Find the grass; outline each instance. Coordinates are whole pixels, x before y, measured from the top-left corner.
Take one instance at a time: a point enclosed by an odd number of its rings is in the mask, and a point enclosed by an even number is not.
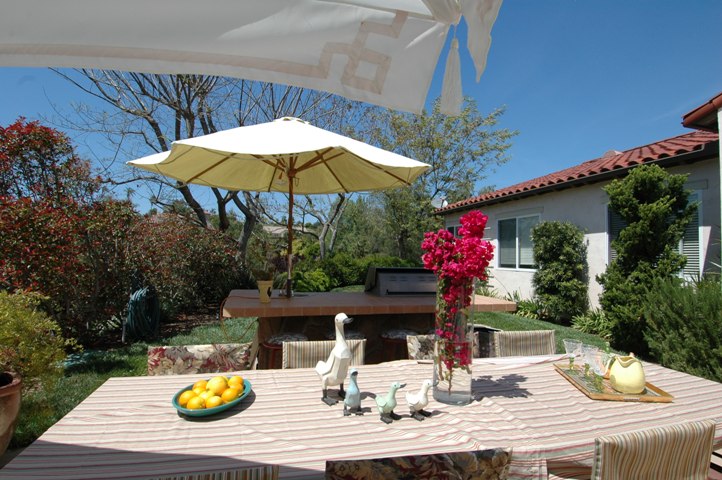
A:
[[[136,376],[147,375],[147,351],[148,343],[138,342],[119,348],[104,350],[87,351],[82,354],[69,357],[64,376],[53,390],[46,392],[35,391],[24,394],[16,430],[8,448],[21,448],[27,446],[89,395],[110,377]],[[242,342],[250,341],[255,333],[255,318],[236,318],[213,324],[196,327],[189,333],[161,339],[152,343],[158,345],[175,345]],[[557,343],[557,352],[564,352],[562,338],[573,338],[585,343],[606,347],[606,342],[599,337],[579,332],[571,328],[506,313],[485,312],[476,314],[475,322],[503,330],[521,330],[554,329]]]
[[[595,345],[603,349],[608,348],[608,343],[603,339],[595,335],[580,332],[570,327],[560,325],[544,321],[527,318],[512,314],[499,312],[477,312],[475,315],[475,324],[482,324],[502,330],[555,330],[556,350],[560,353],[564,353],[563,339],[574,339],[579,340],[586,344]]]
[[[10,449],[26,447],[106,381],[109,377],[139,376],[147,374],[147,351],[148,343],[138,342],[120,348],[88,351],[69,357],[65,371],[65,376],[59,380],[55,388],[47,391],[33,391],[24,393],[17,425],[14,435],[9,445]],[[205,325],[197,327],[187,334],[159,339],[154,345],[171,345],[249,342],[255,333],[255,319],[246,318],[228,319],[216,325]]]

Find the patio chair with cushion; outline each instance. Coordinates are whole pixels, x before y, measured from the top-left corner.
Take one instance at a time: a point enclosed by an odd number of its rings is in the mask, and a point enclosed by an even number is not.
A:
[[[408,354],[408,358],[414,360],[433,360],[435,344],[435,335],[408,335],[406,338]]]
[[[251,369],[251,351],[252,343],[227,343],[223,344],[188,345],[180,346],[148,346],[148,375],[166,375],[181,374],[214,373]]]
[[[592,468],[566,466],[557,468],[552,464],[548,464],[549,478],[558,480],[567,479],[616,480],[632,479],[639,480],[675,479],[702,480],[708,479],[715,431],[715,422],[710,419],[599,437],[595,439],[595,448]]]
[[[154,480],[277,480],[279,477],[279,465],[263,465],[263,466],[243,468],[237,470],[211,473],[195,474],[185,474],[181,475],[151,478]]]
[[[335,460],[326,462],[325,476],[326,480],[353,480],[357,479],[372,480],[431,478],[482,478],[492,480],[507,479],[511,449],[496,448],[476,451],[445,453],[358,460]]]
[[[528,331],[497,331],[493,333],[494,337],[494,341],[495,353],[497,357],[512,356],[541,355],[550,355],[555,353],[556,349],[555,334],[554,330],[532,330]]]
[[[330,353],[336,344],[336,340],[321,340],[317,341],[297,341],[283,342],[282,359],[282,368],[310,368],[315,367],[318,361],[326,361]],[[346,342],[352,354],[351,365],[363,365],[365,362],[365,351],[366,339],[348,339]]]

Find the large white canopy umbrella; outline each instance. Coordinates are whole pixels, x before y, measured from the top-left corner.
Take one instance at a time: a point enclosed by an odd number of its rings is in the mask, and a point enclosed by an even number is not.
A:
[[[236,191],[240,190],[289,193],[287,296],[291,296],[291,283],[294,194],[320,194],[379,190],[410,185],[429,165],[311,125],[299,119],[286,117],[272,122],[236,128],[198,137],[173,142],[171,150],[128,162],[132,166],[173,178],[187,184],[198,184]]]
[[[467,28],[467,47],[475,66],[477,82],[484,70],[491,41],[490,31],[496,19],[502,0],[84,0],[0,0],[0,66],[41,66],[95,68],[154,73],[185,73],[228,76],[312,88],[391,108],[419,113],[425,105],[429,86],[449,31],[464,18]],[[461,102],[460,62],[455,38],[446,65],[441,111],[456,113]]]

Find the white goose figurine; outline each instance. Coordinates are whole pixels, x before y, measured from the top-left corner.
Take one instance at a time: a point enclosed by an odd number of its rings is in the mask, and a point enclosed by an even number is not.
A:
[[[336,338],[336,343],[329,356],[327,361],[319,361],[315,368],[317,373],[321,379],[323,392],[322,401],[330,406],[335,405],[338,401],[327,396],[327,391],[329,386],[333,386],[340,385],[339,392],[339,397],[344,398],[345,394],[343,386],[343,383],[347,375],[349,365],[351,361],[352,354],[346,342],[344,335],[344,324],[350,323],[353,319],[349,317],[344,313],[340,313],[334,318]]]
[[[406,393],[406,398],[412,417],[419,421],[423,420],[432,414],[428,413],[424,409],[428,404],[428,392],[433,383],[431,379],[424,380],[418,393]]]

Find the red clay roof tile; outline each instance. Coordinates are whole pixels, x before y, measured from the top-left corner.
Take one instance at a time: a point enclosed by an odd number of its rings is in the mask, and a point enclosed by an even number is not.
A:
[[[718,133],[700,131],[695,131],[654,143],[634,148],[621,152],[610,151],[603,156],[563,170],[464,200],[450,204],[436,211],[440,213],[461,208],[521,193],[528,192],[553,185],[559,186],[569,182],[596,174],[629,167],[640,164],[701,150],[708,143],[718,141]]]

